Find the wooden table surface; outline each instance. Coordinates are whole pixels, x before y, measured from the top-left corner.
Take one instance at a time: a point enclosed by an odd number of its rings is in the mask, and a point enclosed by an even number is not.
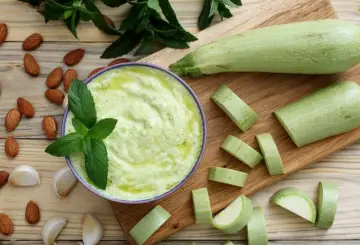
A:
[[[81,238],[81,218],[84,213],[93,213],[103,224],[105,228],[102,245],[126,244],[125,240],[112,212],[108,202],[94,195],[78,184],[67,199],[60,200],[53,194],[51,182],[54,172],[66,165],[62,158],[55,158],[44,153],[44,149],[50,142],[44,139],[41,127],[41,120],[44,115],[55,115],[59,123],[62,117],[63,108],[49,104],[43,96],[46,76],[54,68],[62,65],[61,61],[64,54],[73,48],[82,47],[86,49],[85,59],[76,68],[83,79],[93,68],[106,65],[109,61],[99,59],[100,54],[112,39],[100,32],[90,23],[80,24],[79,35],[81,42],[75,40],[61,23],[55,22],[45,25],[42,16],[32,9],[15,0],[0,0],[0,22],[8,23],[9,29],[8,41],[0,47],[0,149],[4,148],[4,139],[11,134],[18,138],[21,153],[13,160],[6,157],[1,149],[0,154],[0,170],[11,171],[14,167],[23,164],[30,164],[40,172],[42,184],[36,188],[15,188],[8,185],[0,189],[0,212],[8,213],[15,223],[15,231],[12,237],[0,236],[0,244],[33,245],[42,245],[41,228],[45,221],[54,216],[63,216],[68,218],[69,222],[58,238],[60,245],[76,245]],[[337,244],[354,245],[360,243],[360,143],[357,143],[292,176],[285,180],[258,193],[251,197],[254,203],[265,207],[268,233],[272,245],[298,245],[302,244],[315,245],[333,245]],[[294,186],[306,191],[315,199],[318,181],[326,179],[336,181],[340,186],[340,198],[336,220],[333,228],[327,231],[314,228],[302,219],[268,203],[269,197],[281,187]],[[211,227],[195,225],[178,233],[160,244],[167,245],[183,245],[195,240],[199,244],[216,245],[229,238],[237,244],[246,244],[244,233],[233,235],[224,235]],[[37,50],[31,53],[37,58],[41,67],[41,76],[34,79],[23,72],[21,41],[32,32],[41,32],[46,42]],[[17,129],[9,135],[4,128],[4,118],[8,110],[16,106],[16,98],[23,96],[33,102],[36,112],[35,118],[28,120],[23,119]],[[201,0],[172,0],[173,5],[183,25],[192,31],[196,32],[196,20],[201,7]],[[360,24],[360,0],[331,0],[340,19],[352,21]],[[40,206],[42,218],[37,226],[29,226],[24,219],[24,209],[29,200],[35,200]],[[103,10],[118,24],[127,8],[112,9],[104,6]],[[234,10],[236,14],[251,10],[266,0],[242,0],[245,7]]]

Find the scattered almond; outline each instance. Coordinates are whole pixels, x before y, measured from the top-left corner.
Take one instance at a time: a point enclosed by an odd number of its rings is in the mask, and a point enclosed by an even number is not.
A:
[[[42,231],[42,237],[45,244],[46,245],[54,245],[56,237],[57,237],[65,225],[66,225],[67,221],[65,218],[61,217],[54,217],[45,222]]]
[[[76,49],[67,53],[64,57],[63,61],[66,65],[71,66],[73,66],[79,63],[83,57],[85,53],[85,50],[83,49]]]
[[[50,116],[45,116],[43,119],[42,123],[42,127],[45,135],[46,135],[48,139],[53,140],[56,138],[57,132],[57,123],[54,117]]]
[[[21,97],[17,99],[17,108],[19,112],[25,116],[25,117],[30,118],[34,117],[35,113],[34,107],[32,105],[29,101]]]
[[[53,188],[56,195],[61,198],[67,197],[70,193],[71,191],[74,187],[77,182],[77,179],[68,166],[66,166],[55,173],[53,180]]]
[[[98,220],[97,218],[90,214],[85,214],[82,221],[82,234],[83,244],[86,245],[94,245],[98,244],[102,237],[103,233],[103,229],[102,225]]]
[[[61,83],[63,79],[63,69],[61,67],[57,67],[48,75],[47,79],[46,84],[48,88],[57,88]]]
[[[5,142],[5,151],[7,155],[8,156],[13,158],[17,156],[19,151],[19,147],[17,142],[13,136],[8,136]]]
[[[42,36],[38,33],[34,33],[29,36],[23,41],[22,46],[23,50],[27,51],[31,51],[37,49],[41,44],[43,40]]]
[[[89,73],[88,78],[89,78],[100,71],[106,68],[104,67],[100,67],[95,69]]]
[[[32,76],[38,76],[40,73],[40,68],[36,60],[31,54],[27,53],[24,56],[24,66],[27,73]]]
[[[8,32],[8,28],[6,24],[4,23],[0,23],[0,45],[6,40]]]
[[[63,92],[57,89],[49,89],[45,91],[45,95],[47,99],[51,102],[62,106],[63,102],[65,96]]]
[[[0,187],[4,185],[8,182],[9,174],[8,172],[4,171],[0,171]]]
[[[130,60],[126,58],[120,58],[116,59],[109,63],[108,66],[112,66],[118,64],[126,63],[130,62]]]
[[[32,167],[28,165],[21,165],[17,167],[11,172],[11,173],[8,180],[10,184],[16,187],[21,187],[36,186],[40,184],[40,177],[37,171]]]
[[[27,205],[25,211],[25,217],[28,223],[31,224],[35,224],[39,222],[40,220],[40,211],[38,206],[34,201],[30,201]]]
[[[113,28],[115,28],[115,24],[114,23],[108,16],[104,15],[105,23],[106,21],[107,25]]]
[[[5,214],[1,213],[0,214],[0,233],[7,236],[11,235],[13,232],[13,223],[9,216]]]
[[[21,117],[21,116],[20,112],[16,109],[11,109],[7,114],[5,118],[5,126],[7,130],[8,131],[12,131],[16,128],[20,121]]]
[[[71,82],[74,78],[78,78],[78,74],[76,70],[71,68],[67,70],[64,74],[64,90],[67,92],[69,90],[71,83]]]

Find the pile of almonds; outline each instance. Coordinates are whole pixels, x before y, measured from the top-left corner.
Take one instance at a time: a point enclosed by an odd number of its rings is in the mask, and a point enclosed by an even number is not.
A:
[[[47,77],[46,82],[47,89],[44,94],[47,99],[54,104],[61,105],[67,104],[65,95],[63,91],[59,89],[62,82],[64,92],[68,92],[71,82],[74,78],[78,78],[78,72],[72,68],[68,68],[65,72],[60,66],[53,69]],[[15,168],[10,174],[5,171],[0,171],[0,188],[8,182],[14,187],[35,186],[40,185],[40,176],[37,171],[33,167],[26,165],[22,165]],[[34,33],[26,38],[22,44],[22,49],[27,52],[24,56],[23,63],[26,73],[32,77],[36,77],[40,75],[41,71],[40,67],[35,57],[30,52],[40,47],[43,41],[42,35],[38,33]],[[22,117],[29,119],[35,117],[35,110],[31,102],[22,97],[18,97],[16,108],[9,110],[5,117],[5,129],[10,132],[16,129]],[[53,180],[53,189],[56,195],[60,198],[64,198],[68,196],[78,181],[71,171],[69,167],[64,167],[55,173]],[[103,229],[101,223],[93,216],[89,214],[85,214],[82,221],[83,227],[83,238],[84,244],[97,244],[100,240],[103,233]],[[42,236],[45,244],[53,244],[56,238],[68,221],[62,217],[54,217],[46,222],[43,227]],[[56,119],[52,116],[45,116],[42,121],[42,128],[48,140],[52,140],[56,139],[57,131],[57,124]],[[40,220],[40,210],[38,205],[33,201],[29,201],[25,209],[25,218],[28,223],[32,225],[37,224]],[[84,49],[79,48],[71,51],[66,54],[63,59],[64,64],[71,67],[78,64],[83,58],[85,53]],[[0,234],[7,235],[12,235],[14,228],[11,218],[6,214],[0,213]],[[13,136],[8,136],[5,142],[5,152],[8,157],[13,158],[17,156],[19,152],[19,146],[16,140]],[[6,39],[8,34],[8,28],[6,24],[0,22],[0,47]],[[125,58],[114,59],[108,66],[129,62],[129,60]],[[100,66],[89,73],[88,78],[106,68]]]

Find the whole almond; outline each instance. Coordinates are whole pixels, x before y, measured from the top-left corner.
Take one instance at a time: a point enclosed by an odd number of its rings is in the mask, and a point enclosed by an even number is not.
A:
[[[8,156],[13,158],[17,156],[19,151],[19,147],[17,142],[13,136],[8,136],[5,142],[5,152]]]
[[[105,23],[106,21],[107,25],[113,28],[115,28],[115,24],[114,23],[108,16],[104,15]]]
[[[98,72],[106,68],[104,67],[100,67],[95,69],[89,73],[88,78],[89,78]]]
[[[8,172],[4,171],[0,171],[0,187],[4,185],[8,182],[9,174]]]
[[[31,54],[27,53],[24,56],[24,66],[27,73],[32,76],[38,76],[40,73],[40,68],[36,60]]]
[[[83,49],[76,49],[67,53],[64,57],[63,61],[66,65],[71,66],[73,66],[79,63],[83,57],[85,53],[85,50]]]
[[[39,222],[40,220],[40,211],[38,205],[33,201],[29,201],[29,202],[26,207],[25,212],[25,217],[28,223],[31,224],[35,224]]]
[[[8,215],[1,213],[0,214],[0,233],[7,236],[12,234],[13,232],[13,225],[12,221]]]
[[[78,78],[78,74],[76,70],[71,68],[67,70],[64,74],[64,90],[67,91],[69,90],[71,83],[71,81],[75,78],[77,79]]]
[[[112,66],[118,64],[126,63],[130,62],[130,60],[126,58],[120,58],[116,59],[109,63],[108,66]]]
[[[57,132],[57,123],[54,117],[50,116],[45,116],[43,119],[42,123],[42,127],[44,132],[48,139],[52,140],[56,138]]]
[[[63,69],[61,67],[57,67],[48,75],[47,79],[46,84],[48,88],[57,88],[61,83],[63,79]]]
[[[30,118],[34,117],[35,113],[34,107],[32,105],[29,101],[21,97],[17,99],[17,108],[19,112],[25,116],[25,117]]]
[[[45,91],[45,95],[47,99],[51,102],[62,106],[63,102],[65,96],[63,92],[57,89],[49,89]]]
[[[8,131],[12,131],[16,128],[20,121],[21,117],[21,116],[20,112],[16,109],[13,109],[9,111],[5,117],[5,126],[7,130]]]
[[[38,33],[34,33],[29,36],[23,41],[22,46],[23,50],[27,51],[31,51],[37,49],[41,44],[43,40],[42,36]]]
[[[0,23],[0,45],[6,40],[8,33],[8,28],[6,24],[4,23]]]

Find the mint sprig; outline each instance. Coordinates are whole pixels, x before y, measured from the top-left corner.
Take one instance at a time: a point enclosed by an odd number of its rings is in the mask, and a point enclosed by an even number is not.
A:
[[[96,186],[101,189],[106,189],[108,172],[108,158],[106,146],[102,140],[111,134],[115,127],[117,122],[116,119],[109,118],[103,119],[97,122],[95,103],[90,91],[82,81],[73,78],[68,94],[69,100],[69,109],[73,112],[74,116],[72,123],[76,132],[65,135],[48,146],[45,151],[49,154],[60,157],[69,156],[74,153],[81,152],[85,153],[85,168],[89,178],[93,183]]]

